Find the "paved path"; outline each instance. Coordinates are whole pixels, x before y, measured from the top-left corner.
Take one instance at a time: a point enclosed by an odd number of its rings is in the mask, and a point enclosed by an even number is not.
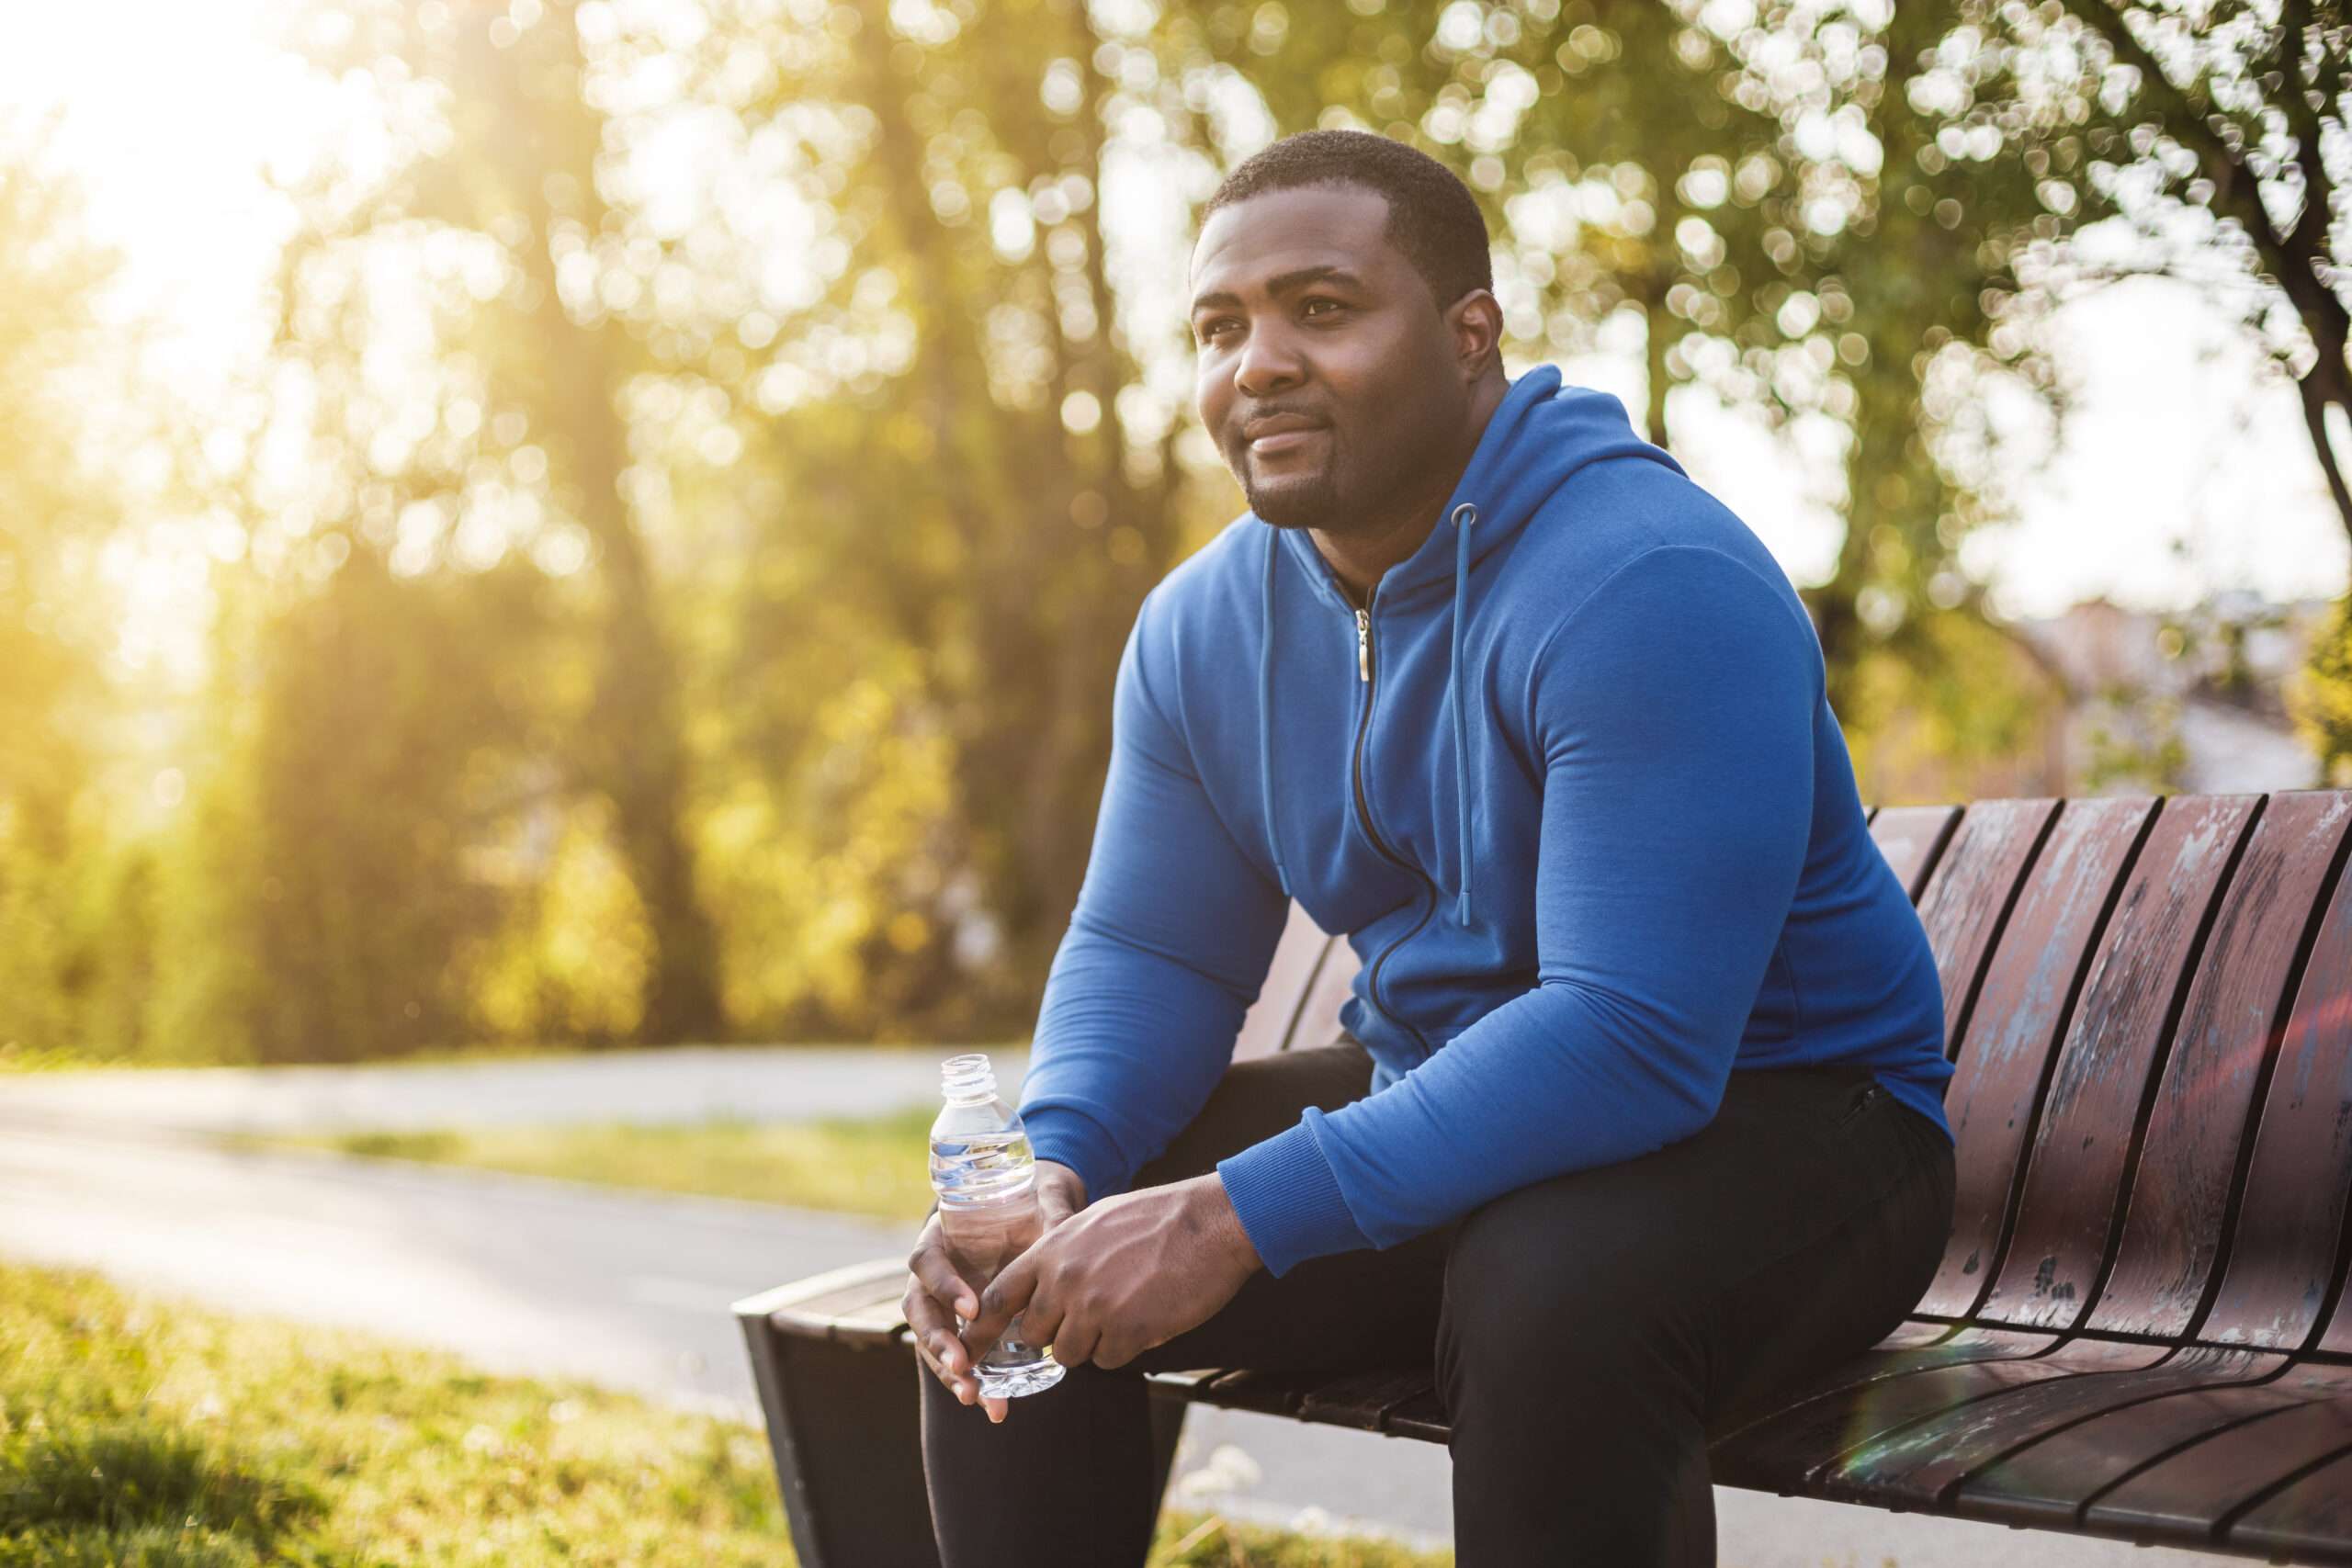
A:
[[[691,1122],[729,1116],[763,1121],[868,1115],[938,1100],[940,1060],[965,1048],[684,1047],[438,1065],[110,1070],[0,1075],[0,1116],[39,1114],[46,1123],[220,1132],[408,1131],[444,1127],[617,1121],[647,1124]],[[989,1048],[1002,1087],[1017,1087],[1025,1066],[1026,1051]]]
[[[760,1288],[905,1247],[902,1228],[764,1205],[621,1191],[561,1182],[304,1153],[230,1151],[162,1126],[289,1127],[296,1111],[326,1108],[362,1126],[552,1119],[551,1105],[601,1120],[668,1093],[681,1106],[723,1082],[728,1104],[881,1109],[932,1093],[936,1053],[853,1082],[837,1062],[804,1075],[810,1053],[695,1052],[696,1089],[648,1089],[641,1066],[551,1089],[548,1064],[353,1070],[350,1088],[317,1070],[130,1095],[88,1085],[163,1076],[137,1074],[63,1075],[0,1079],[0,1255],[93,1267],[131,1282],[189,1294],[235,1310],[354,1326],[458,1351],[492,1369],[581,1378],[753,1422],[759,1416],[729,1302]],[[1191,1412],[1176,1483],[1189,1500],[1261,1520],[1286,1523],[1306,1508],[1414,1540],[1442,1540],[1452,1526],[1446,1455],[1432,1446],[1202,1408]],[[2162,1568],[2222,1560],[1717,1490],[1724,1562],[1748,1568],[1973,1568],[1987,1562],[2030,1562],[2056,1568]]]

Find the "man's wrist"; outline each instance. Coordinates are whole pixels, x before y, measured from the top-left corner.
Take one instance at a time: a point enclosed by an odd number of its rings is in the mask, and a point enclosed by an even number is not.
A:
[[[1088,1201],[1087,1184],[1082,1175],[1070,1166],[1057,1160],[1039,1158],[1035,1162],[1037,1168],[1037,1179],[1042,1183],[1048,1180],[1057,1181],[1066,1187],[1074,1198],[1076,1207],[1084,1208]]]
[[[1192,1201],[1204,1234],[1216,1252],[1233,1262],[1245,1275],[1258,1270],[1263,1263],[1229,1199],[1221,1176],[1213,1170],[1193,1182]]]

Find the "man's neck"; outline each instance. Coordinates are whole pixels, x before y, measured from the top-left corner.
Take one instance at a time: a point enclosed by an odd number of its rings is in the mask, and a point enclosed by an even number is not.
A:
[[[1373,535],[1334,536],[1319,529],[1308,529],[1308,535],[1353,604],[1361,607],[1367,604],[1373,588],[1388,569],[1409,558],[1428,536],[1437,522],[1434,509],[1423,509],[1403,520],[1399,525]]]

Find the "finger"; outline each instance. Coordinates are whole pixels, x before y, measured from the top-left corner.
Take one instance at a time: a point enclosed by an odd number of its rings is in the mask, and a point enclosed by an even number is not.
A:
[[[1036,1250],[1034,1247],[1010,1263],[981,1294],[978,1313],[968,1319],[962,1337],[967,1352],[975,1362],[983,1358],[1003,1333],[1008,1322],[1029,1303],[1037,1277]]]
[[[989,1417],[992,1423],[1001,1423],[1005,1417],[1010,1408],[1010,1399],[1003,1397],[989,1397],[983,1401],[988,1412]]]
[[[911,1286],[901,1304],[918,1356],[940,1381],[966,1404],[972,1404],[978,1390],[967,1374],[971,1364],[956,1334],[956,1323],[943,1305],[918,1286]]]
[[[1062,1319],[1049,1330],[1041,1328],[1033,1343],[1050,1344],[1053,1348],[1053,1359],[1067,1368],[1082,1364],[1094,1355],[1102,1336],[1100,1327],[1082,1314],[1074,1314]],[[1024,1315],[1022,1323],[1025,1331],[1029,1326],[1030,1319]]]
[[[944,1247],[931,1242],[928,1229],[925,1240],[909,1256],[908,1266],[921,1285],[940,1302],[950,1305],[968,1319],[977,1309],[978,1292],[960,1277]]]
[[[1023,1342],[1038,1348],[1057,1345],[1059,1339],[1072,1325],[1066,1321],[1065,1310],[1052,1291],[1041,1287],[1033,1293],[1030,1301],[1019,1315],[1018,1328]]]

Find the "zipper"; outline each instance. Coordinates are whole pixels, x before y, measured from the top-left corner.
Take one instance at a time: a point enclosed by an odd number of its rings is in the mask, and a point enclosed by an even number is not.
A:
[[[1876,1102],[1882,1091],[1880,1085],[1873,1079],[1855,1099],[1835,1125],[1841,1128],[1853,1121]]]
[[[1376,690],[1374,684],[1374,664],[1371,634],[1371,609],[1376,599],[1376,584],[1368,593],[1364,606],[1356,609],[1360,680],[1366,688],[1351,757],[1351,781],[1359,822],[1367,840],[1380,856],[1418,877],[1429,899],[1415,925],[1381,952],[1374,960],[1367,984],[1367,995],[1374,1008],[1406,1031],[1420,1049],[1425,1059],[1433,1054],[1424,1035],[1381,1003],[1379,987],[1381,973],[1388,957],[1426,926],[1437,904],[1435,885],[1420,868],[1396,853],[1381,838],[1372,821],[1363,779],[1362,762]]]

